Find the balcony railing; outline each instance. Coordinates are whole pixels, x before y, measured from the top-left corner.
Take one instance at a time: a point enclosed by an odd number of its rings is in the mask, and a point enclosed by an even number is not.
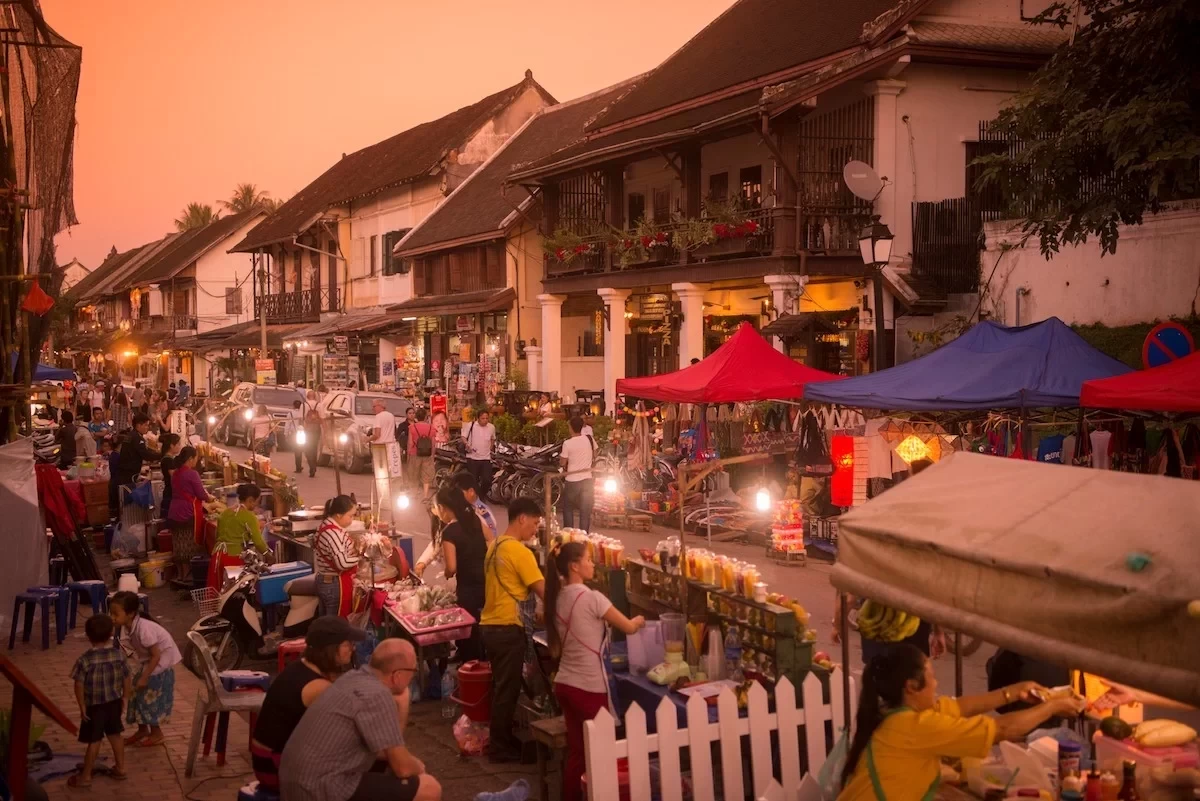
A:
[[[270,295],[255,298],[255,317],[262,316],[265,303],[265,313],[268,323],[287,323],[318,322],[322,312],[331,312],[339,310],[337,287],[329,288],[310,289]]]
[[[849,207],[804,209],[801,214],[800,248],[811,254],[828,255],[855,255],[859,253],[858,238],[870,219],[869,212],[861,208]]]
[[[136,329],[141,332],[165,332],[197,329],[197,319],[196,315],[169,314],[138,318]]]
[[[726,234],[711,243],[688,249],[679,249],[673,235],[682,228],[682,224],[670,224],[659,226],[658,230],[667,235],[665,242],[645,248],[646,258],[635,262],[624,261],[621,256],[622,246],[610,246],[608,237],[600,236],[584,237],[583,243],[592,247],[589,252],[576,255],[568,261],[561,261],[553,254],[546,254],[546,274],[548,278],[623,271],[670,265],[685,265],[711,261],[747,258],[788,252],[786,243],[792,239],[783,233],[783,229],[794,232],[794,209],[775,208],[771,209],[756,209],[746,212],[744,219],[755,223],[757,229],[750,235]],[[635,240],[636,234],[630,230],[627,235],[630,240]],[[777,242],[782,248],[777,250]]]

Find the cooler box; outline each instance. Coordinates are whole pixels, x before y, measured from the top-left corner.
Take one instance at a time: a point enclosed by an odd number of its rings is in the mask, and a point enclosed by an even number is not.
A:
[[[259,603],[263,605],[282,603],[287,601],[288,597],[284,589],[286,584],[293,579],[311,575],[313,571],[310,564],[296,561],[271,565],[268,572],[259,577],[257,590]]]

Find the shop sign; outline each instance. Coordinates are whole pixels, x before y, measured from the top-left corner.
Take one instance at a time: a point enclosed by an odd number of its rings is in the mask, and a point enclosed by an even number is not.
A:
[[[447,396],[439,393],[431,396],[429,400],[431,414],[435,415],[440,413],[444,415],[447,411],[448,400]]]
[[[275,360],[271,358],[264,359],[260,358],[255,360],[255,367],[256,371],[273,371],[276,369]]]
[[[273,385],[277,384],[276,364],[274,359],[266,358],[268,359],[255,359],[256,383],[260,385]]]
[[[333,336],[334,352],[340,355],[349,355],[349,345],[348,336],[342,335],[337,335]]]
[[[473,330],[473,323],[471,317],[468,315],[459,315],[456,319],[456,325],[455,330],[459,332],[469,332]]]

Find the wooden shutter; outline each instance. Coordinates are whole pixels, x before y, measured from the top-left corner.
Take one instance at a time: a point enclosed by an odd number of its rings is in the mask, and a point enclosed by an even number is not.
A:
[[[463,254],[457,252],[449,254],[449,291],[456,292],[464,290],[464,259]]]
[[[503,255],[503,243],[486,246],[484,256],[486,263],[484,282],[485,287],[496,289],[503,288],[506,284],[505,267]]]
[[[450,291],[450,270],[447,258],[444,254],[435,257],[431,261],[431,268],[433,271],[433,278],[431,294],[435,295],[448,294]]]
[[[420,296],[427,294],[426,279],[426,274],[427,268],[425,259],[416,259],[413,266],[414,278],[414,291],[415,295]],[[385,236],[385,245],[387,240]],[[385,260],[385,266],[388,261]]]

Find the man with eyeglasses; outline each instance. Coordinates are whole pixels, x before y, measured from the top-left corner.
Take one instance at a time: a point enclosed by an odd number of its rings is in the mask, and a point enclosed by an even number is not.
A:
[[[281,801],[441,801],[441,785],[425,771],[424,764],[405,747],[401,717],[396,706],[402,707],[417,664],[415,651],[408,641],[388,638],[377,646],[368,665],[338,678],[304,714],[284,749],[280,766]]]

